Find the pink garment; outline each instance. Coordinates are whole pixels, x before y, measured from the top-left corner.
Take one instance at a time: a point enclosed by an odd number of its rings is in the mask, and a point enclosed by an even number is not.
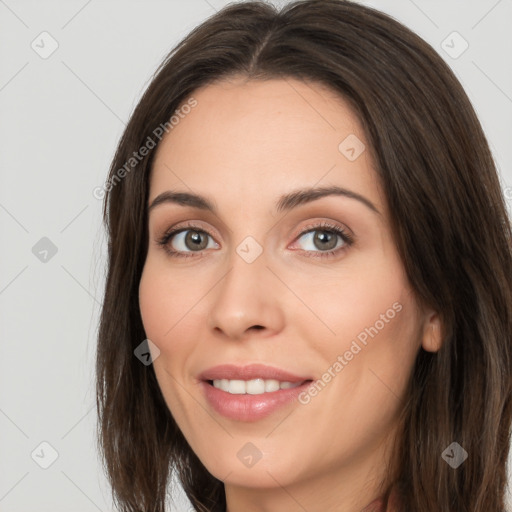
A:
[[[392,489],[389,496],[387,503],[384,497],[377,498],[364,508],[361,512],[397,512],[398,508],[399,499],[398,501],[398,495],[395,489]]]

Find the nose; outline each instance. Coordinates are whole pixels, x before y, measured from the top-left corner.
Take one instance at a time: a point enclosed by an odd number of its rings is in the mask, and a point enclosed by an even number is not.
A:
[[[285,293],[283,285],[268,267],[264,252],[253,263],[248,263],[235,252],[230,259],[230,267],[212,291],[209,318],[209,328],[218,333],[222,333],[227,339],[240,340],[256,334],[261,337],[269,336],[281,330],[284,324],[284,314],[283,310],[284,298],[281,294]]]

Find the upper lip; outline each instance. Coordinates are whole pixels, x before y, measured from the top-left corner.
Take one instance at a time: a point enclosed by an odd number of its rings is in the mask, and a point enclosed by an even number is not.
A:
[[[236,379],[241,380],[249,380],[258,378],[267,379],[274,379],[283,382],[303,382],[307,380],[313,380],[309,377],[298,376],[282,369],[261,364],[250,364],[243,366],[232,364],[223,364],[208,369],[199,374],[198,378],[205,381],[209,380],[224,379],[232,380]]]

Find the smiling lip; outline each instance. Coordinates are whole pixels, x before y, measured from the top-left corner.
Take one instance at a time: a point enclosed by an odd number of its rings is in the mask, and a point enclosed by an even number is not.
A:
[[[207,369],[198,376],[198,379],[204,381],[218,379],[227,379],[232,380],[236,379],[243,380],[249,380],[258,378],[269,379],[275,379],[282,382],[286,381],[294,383],[312,379],[308,376],[301,377],[281,369],[261,364],[252,364],[244,366],[239,366],[231,364],[224,364]]]
[[[198,377],[202,390],[207,401],[217,413],[233,420],[250,422],[260,420],[274,412],[279,408],[297,400],[298,396],[310,385],[312,377],[302,377],[280,369],[260,364],[253,364],[245,366],[227,364],[213,367],[201,373]],[[249,380],[257,378],[274,379],[282,382],[303,383],[293,388],[283,389],[256,395],[246,394],[233,394],[214,387],[211,382],[216,379],[241,380]]]

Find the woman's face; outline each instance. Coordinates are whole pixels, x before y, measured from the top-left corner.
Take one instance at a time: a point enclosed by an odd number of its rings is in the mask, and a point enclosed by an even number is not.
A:
[[[361,498],[356,491],[366,482],[380,476],[412,366],[421,344],[432,350],[428,335],[433,319],[418,309],[392,239],[389,217],[359,120],[342,99],[318,84],[278,79],[262,82],[225,81],[194,92],[197,105],[172,128],[159,145],[152,170],[148,205],[161,198],[149,211],[149,247],[140,285],[140,308],[147,338],[161,351],[152,364],[169,409],[194,452],[213,475],[225,482],[227,497],[264,490],[306,503],[313,487],[333,493],[335,482],[351,482],[353,499],[368,503],[371,493]],[[254,363],[271,367],[251,373],[207,373],[210,368],[226,364],[243,367]],[[214,212],[186,196],[160,196],[168,192],[197,195],[207,200]],[[298,388],[274,390],[284,381],[302,383]],[[217,377],[226,379],[218,390],[206,381]],[[341,193],[324,194],[313,191],[335,188]],[[170,228],[184,230],[164,240]],[[296,376],[273,374],[273,368]]]

